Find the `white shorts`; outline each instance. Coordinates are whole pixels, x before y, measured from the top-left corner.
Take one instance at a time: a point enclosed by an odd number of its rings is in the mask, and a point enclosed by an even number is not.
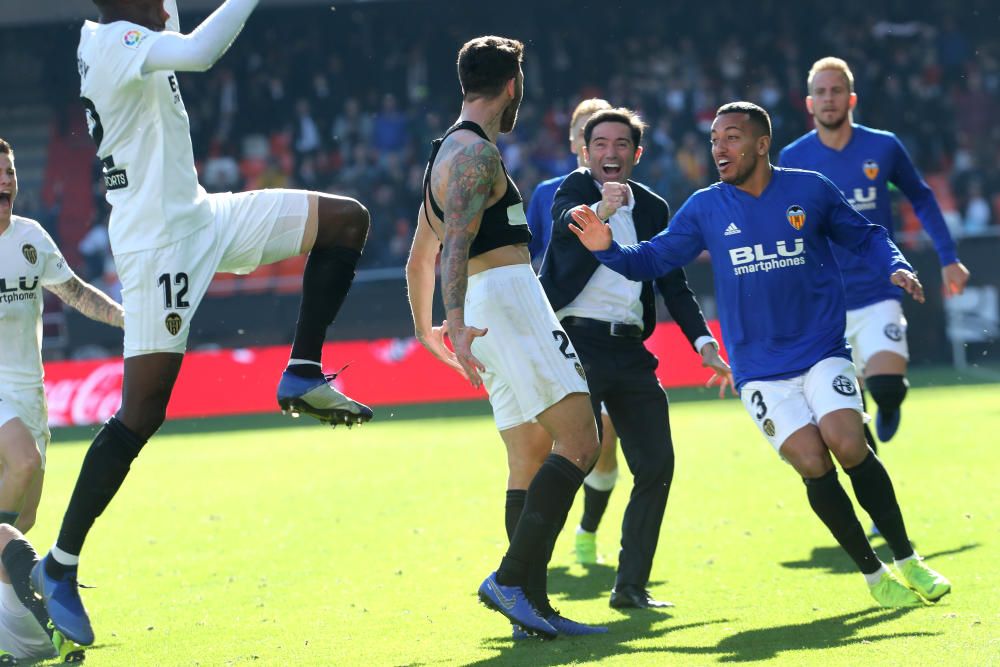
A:
[[[473,340],[472,351],[487,369],[482,375],[490,400],[498,430],[505,430],[533,420],[539,414],[571,393],[589,393],[584,370],[567,335],[558,321],[531,266],[527,263],[490,269],[469,277],[465,305],[465,323],[478,328],[488,328],[488,334]]]
[[[863,373],[868,360],[878,352],[887,351],[897,354],[908,360],[908,347],[906,337],[907,323],[899,300],[889,299],[860,308],[847,311],[846,328],[846,337],[853,350],[853,359],[859,373]]]
[[[0,393],[0,427],[15,418],[19,418],[27,428],[38,447],[41,457],[41,466],[44,471],[47,446],[51,438],[48,422],[47,406],[43,388],[29,388],[19,389],[5,388]]]
[[[11,584],[0,582],[0,648],[10,653],[18,660],[39,660],[55,657],[57,653],[51,640],[32,613],[20,602]]]
[[[124,357],[159,352],[184,353],[192,319],[216,272],[246,274],[260,266],[300,254],[309,208],[307,191],[271,189],[241,193],[222,193],[208,195],[215,219],[212,224],[171,245],[155,249],[119,254],[115,259],[122,286],[122,297],[125,314]]]
[[[853,409],[864,415],[855,369],[851,361],[838,357],[831,357],[818,362],[805,373],[789,379],[756,381],[747,382],[741,389],[741,400],[763,435],[779,454],[781,446],[790,435],[801,428],[810,424],[817,424],[828,413],[841,409]]]

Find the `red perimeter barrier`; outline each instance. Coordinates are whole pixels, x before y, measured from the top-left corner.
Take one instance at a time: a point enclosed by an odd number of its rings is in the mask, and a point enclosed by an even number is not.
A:
[[[329,343],[324,347],[324,358],[331,369],[349,362],[350,368],[334,382],[342,392],[373,406],[441,402],[485,398],[486,392],[474,390],[469,383],[434,358],[413,338]],[[290,354],[287,345],[206,352],[187,353],[168,411],[168,419],[273,412],[277,410],[275,387]],[[50,425],[59,426],[101,423],[119,408],[122,379],[122,359],[46,363],[46,384]],[[657,373],[664,387],[701,386],[711,376],[674,323],[663,323],[645,343],[662,361]],[[721,339],[716,321],[710,326],[717,338]]]

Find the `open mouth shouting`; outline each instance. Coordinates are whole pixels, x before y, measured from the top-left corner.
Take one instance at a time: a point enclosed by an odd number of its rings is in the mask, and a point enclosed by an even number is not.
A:
[[[601,164],[601,171],[605,178],[611,180],[618,178],[622,171],[622,167],[620,163],[613,161],[608,161]]]

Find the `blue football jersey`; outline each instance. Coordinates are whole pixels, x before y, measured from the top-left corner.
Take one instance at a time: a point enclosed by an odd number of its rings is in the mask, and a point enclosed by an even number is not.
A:
[[[893,238],[892,204],[889,192],[889,183],[900,189],[912,204],[917,215],[933,242],[942,266],[958,261],[955,245],[932,191],[915,168],[906,150],[894,134],[853,124],[850,142],[839,152],[824,145],[814,130],[785,147],[779,157],[779,166],[818,171],[831,180],[860,212],[871,221],[886,228]],[[852,310],[891,298],[901,299],[902,290],[882,280],[877,268],[838,246],[833,250],[843,272],[848,309]]]
[[[614,242],[608,250],[594,254],[603,263],[632,280],[647,281],[690,262],[706,249],[710,252],[723,337],[738,388],[750,380],[780,379],[798,376],[826,357],[851,358],[845,338],[846,307],[840,269],[834,257],[831,242],[864,259],[887,285],[893,271],[902,268],[912,270],[883,227],[871,223],[851,206],[841,192],[827,178],[815,172],[774,168],[770,183],[758,198],[723,182],[695,192],[673,217],[669,227],[649,241],[623,247]]]
[[[530,256],[533,262],[545,252],[551,238],[552,219],[551,214],[555,194],[559,187],[569,174],[545,180],[537,185],[530,199],[527,211],[527,222],[533,238],[528,245]]]

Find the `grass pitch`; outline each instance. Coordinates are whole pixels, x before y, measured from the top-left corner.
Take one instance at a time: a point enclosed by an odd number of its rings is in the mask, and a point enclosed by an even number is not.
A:
[[[99,638],[86,657],[91,665],[642,665],[703,665],[752,662],[780,665],[1000,665],[997,478],[1000,471],[1000,384],[913,390],[905,403],[901,433],[882,450],[918,552],[954,582],[954,593],[932,608],[888,611],[875,608],[860,575],[808,508],[802,483],[761,438],[737,400],[674,403],[671,414],[678,464],[651,582],[654,595],[676,602],[674,609],[623,614],[606,606],[613,581],[620,521],[632,480],[624,469],[597,540],[608,564],[586,570],[572,563],[572,530],[567,528],[556,547],[550,583],[556,606],[573,619],[611,625],[607,636],[512,643],[505,620],[477,604],[475,589],[504,552],[503,512],[505,473],[504,451],[489,416],[403,420],[383,414],[363,429],[332,431],[305,420],[280,428],[214,431],[212,421],[191,433],[158,435],[139,458],[125,486],[89,537],[81,578],[99,588],[83,592]],[[29,536],[42,552],[52,543],[89,439],[62,433],[49,454],[46,486],[37,526]],[[569,524],[580,517],[579,497]],[[880,539],[879,554],[892,558]]]

